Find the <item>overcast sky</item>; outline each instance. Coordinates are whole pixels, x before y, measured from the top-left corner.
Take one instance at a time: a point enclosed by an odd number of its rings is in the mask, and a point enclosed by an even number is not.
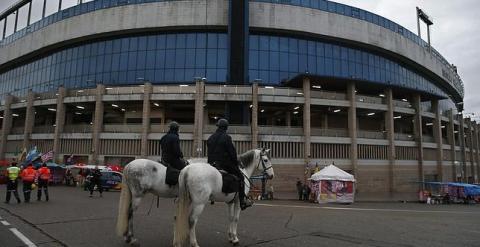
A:
[[[407,28],[417,34],[417,28],[415,7],[418,6],[431,16],[434,22],[431,35],[433,45],[449,62],[454,64],[458,67],[458,71],[465,85],[465,104],[466,112],[476,112],[480,117],[480,85],[477,81],[478,74],[476,70],[480,70],[480,1],[478,0],[337,0],[337,2],[343,3],[361,8],[383,16]],[[12,4],[18,0],[0,0],[0,12]],[[76,2],[78,0],[63,0],[69,4]],[[422,25],[424,33],[421,37],[426,37],[426,28]],[[58,2],[58,0],[50,0],[48,1]]]

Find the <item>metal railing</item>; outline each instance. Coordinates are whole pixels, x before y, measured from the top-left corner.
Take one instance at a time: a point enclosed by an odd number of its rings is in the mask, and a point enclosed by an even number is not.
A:
[[[403,101],[395,100],[393,100],[393,105],[397,107],[408,108],[413,108],[413,105],[411,103]]]
[[[374,104],[381,104],[383,103],[383,99],[380,97],[376,97],[361,95],[356,95],[356,98],[357,102],[367,103]]]
[[[331,92],[327,91],[319,90],[312,90],[311,93],[311,97],[314,98],[322,99],[337,100],[346,100],[347,98],[346,93]]]
[[[205,94],[232,94],[251,95],[252,93],[252,87],[247,85],[243,86],[241,85],[237,86],[217,85],[205,85]]]
[[[414,141],[415,139],[414,135],[412,134],[396,133],[394,134],[394,138],[395,140],[404,141]]]
[[[20,134],[24,134],[25,128],[23,127],[13,127],[12,129],[11,127],[10,134],[15,135]]]
[[[298,96],[303,97],[303,90],[298,89],[294,88],[290,88],[272,87],[267,86],[265,87],[259,87],[258,92],[259,95],[265,95],[284,96]]]
[[[66,125],[65,124],[63,133],[91,133],[92,131],[92,125],[84,124],[81,124],[77,125]]]
[[[105,124],[103,127],[103,132],[110,133],[141,133],[142,131],[142,124]]]
[[[55,131],[55,126],[34,126],[32,132],[33,133],[54,133]]]
[[[140,85],[142,86],[135,86],[117,87],[112,87],[106,86],[105,95],[116,95],[135,94],[143,94],[144,92],[144,85]]]
[[[366,131],[362,130],[357,132],[357,136],[358,138],[375,139],[386,139],[386,133],[382,131]]]
[[[314,136],[336,137],[349,137],[349,134],[347,129],[329,129],[315,128],[311,128],[311,135]]]

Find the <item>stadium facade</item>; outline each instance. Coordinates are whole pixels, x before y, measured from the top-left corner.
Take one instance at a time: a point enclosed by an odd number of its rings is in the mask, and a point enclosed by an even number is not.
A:
[[[43,153],[53,149],[56,161],[61,162],[73,155],[79,161],[94,163],[124,163],[134,158],[145,157],[158,160],[160,154],[159,141],[165,132],[168,121],[175,120],[181,124],[181,144],[186,157],[205,157],[205,141],[214,130],[216,119],[226,117],[231,123],[230,131],[239,153],[255,147],[271,147],[276,178],[273,182],[276,191],[294,191],[295,178],[304,178],[309,172],[306,168],[333,163],[356,176],[358,197],[366,199],[413,199],[424,181],[452,181],[479,182],[479,126],[461,115],[464,93],[463,84],[454,66],[419,37],[403,27],[385,18],[361,9],[324,0],[101,0],[89,1],[47,0],[22,0],[0,14],[0,79],[2,126],[0,145],[0,159],[10,159],[25,147],[37,146]]]

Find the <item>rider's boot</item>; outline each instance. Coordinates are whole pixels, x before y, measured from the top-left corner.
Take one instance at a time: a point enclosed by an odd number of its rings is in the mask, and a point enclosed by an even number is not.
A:
[[[245,194],[244,183],[241,182],[240,185],[240,190],[239,194],[240,206],[241,210],[245,210],[247,208],[252,206],[253,204],[253,202],[247,198]]]

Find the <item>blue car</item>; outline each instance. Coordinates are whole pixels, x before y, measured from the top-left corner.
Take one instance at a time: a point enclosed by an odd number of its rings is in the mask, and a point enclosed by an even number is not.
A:
[[[103,188],[105,191],[109,191],[110,189],[115,190],[120,190],[121,188],[121,186],[123,174],[119,172],[111,171],[102,171],[101,183]]]
[[[111,189],[114,190],[119,190],[121,189],[121,185],[123,174],[119,172],[113,171],[101,171],[102,175],[101,179],[101,183],[103,190],[108,191]],[[88,190],[89,186],[90,188],[90,183],[91,175],[87,176],[84,185],[84,190]]]

